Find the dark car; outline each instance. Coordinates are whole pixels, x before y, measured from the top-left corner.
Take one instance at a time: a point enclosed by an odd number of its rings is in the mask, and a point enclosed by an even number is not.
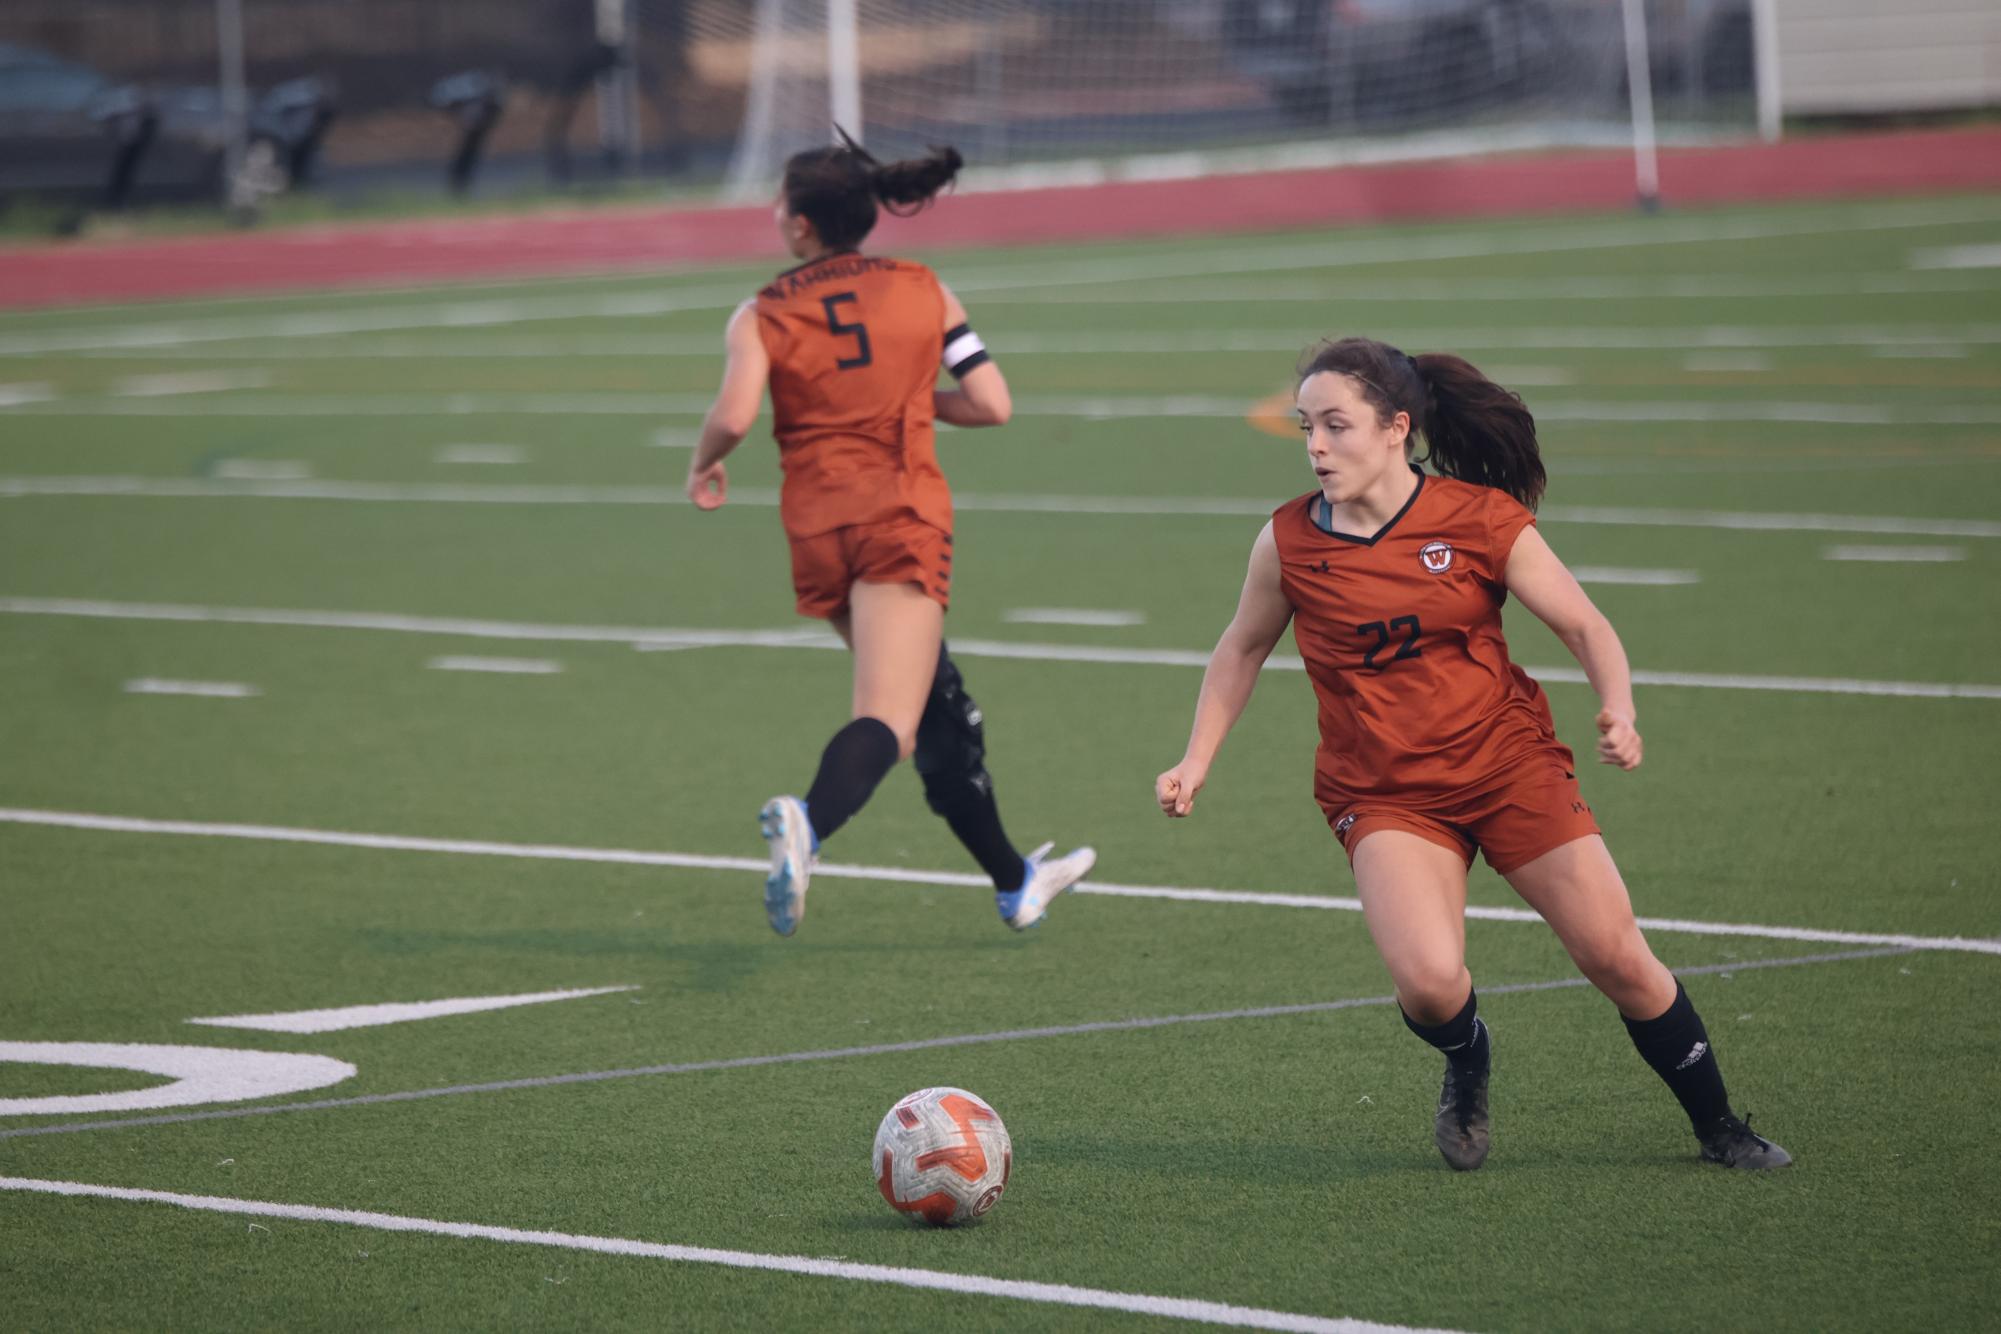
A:
[[[203,200],[220,198],[227,142],[227,119],[213,90],[175,89],[150,92],[111,80],[95,70],[32,49],[0,45],[0,204],[27,196],[69,203],[117,203],[141,200]],[[114,183],[121,161],[130,169],[128,181]]]

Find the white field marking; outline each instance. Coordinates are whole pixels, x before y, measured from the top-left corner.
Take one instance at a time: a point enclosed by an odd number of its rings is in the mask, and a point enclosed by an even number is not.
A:
[[[1881,359],[1946,360],[1966,359],[1971,352],[1964,344],[1950,343],[1931,344],[1914,344],[1899,346],[1879,346],[1868,350],[1868,355]]]
[[[51,385],[44,383],[0,384],[0,408],[7,408],[51,400],[56,396]]]
[[[434,670],[502,674],[543,675],[560,674],[563,670],[563,664],[557,660],[507,657],[441,656],[432,658],[426,664],[427,668]]]
[[[0,1041],[0,1062],[131,1070],[171,1077],[175,1082],[148,1088],[103,1094],[0,1098],[0,1116],[90,1113],[145,1110],[258,1099],[328,1087],[356,1075],[355,1066],[323,1056],[178,1045]]]
[[[267,387],[273,378],[267,370],[207,370],[127,376],[115,382],[111,392],[116,396],[143,398],[226,392]]]
[[[1015,608],[1004,613],[1003,620],[1008,623],[1065,625],[1099,627],[1129,627],[1143,625],[1146,621],[1145,612],[1135,610],[1100,610],[1076,608]]]
[[[257,687],[244,683],[178,680],[155,678],[138,678],[124,682],[123,691],[130,694],[177,695],[222,698],[244,698],[255,697],[261,693]]]
[[[0,497],[63,496],[309,500],[378,503],[681,505],[687,500],[680,488],[551,484],[454,484],[312,481],[295,484],[227,484],[212,479],[129,476],[0,476]],[[1567,506],[1555,505],[1539,511],[1545,521],[1564,523],[1982,538],[2001,537],[2001,521],[1843,515]],[[953,495],[954,509],[964,512],[1015,513],[1151,517],[1268,517],[1278,502],[1265,498],[1146,496],[1090,496],[964,492]],[[730,504],[776,507],[776,490],[740,487],[730,492]]]
[[[274,460],[257,458],[235,458],[221,461],[213,469],[211,475],[219,479],[235,481],[297,481],[309,479],[312,471],[310,465],[301,461]]]
[[[648,442],[651,447],[667,449],[692,449],[698,444],[699,433],[677,428],[661,428],[653,433]],[[939,422],[940,429],[950,424]]]
[[[492,444],[458,444],[441,447],[435,456],[435,461],[440,464],[457,465],[491,465],[498,466],[517,465],[526,461],[527,451],[520,446]]]
[[[34,403],[6,409],[7,416],[191,418],[505,416],[705,416],[711,403],[707,396],[630,393],[572,394],[522,392],[460,392],[444,394],[263,395],[201,400],[169,399],[150,400],[86,399]],[[1881,403],[1798,400],[1750,401],[1676,399],[1651,401],[1538,399],[1533,408],[1539,420],[1594,423],[1799,423],[1839,426],[2001,425],[2001,406],[1979,403]],[[1206,418],[1239,422],[1255,405],[1230,395],[1042,395],[1016,401],[1016,416],[1133,421],[1166,418]]]
[[[1437,302],[1458,305],[1474,302],[1628,301],[1641,299],[1835,297],[1966,292],[1966,277],[1882,273],[1793,278],[1705,273],[1690,275],[1540,277],[1531,279],[1405,277],[1375,282],[1346,279],[1334,284],[1299,281],[1180,283],[1128,291],[1039,291],[1029,284],[1020,292],[994,291],[981,297],[982,307],[999,303],[1096,305],[1240,303]]]
[[[47,810],[0,808],[0,822],[110,832],[222,838],[401,851],[762,873],[769,869],[769,859],[556,845],[431,838],[249,824],[172,821]],[[1673,933],[1753,937],[1812,942],[2001,955],[2001,939],[1863,933],[1788,926],[1719,923],[1686,919],[1640,918],[1642,928]],[[1358,898],[1084,881],[1071,892],[1127,898],[1357,912],[1363,908]],[[987,877],[969,873],[820,862],[814,869],[815,876],[945,887],[991,887]],[[1543,919],[1530,909],[1471,905],[1466,910],[1467,918],[1510,923],[1540,923]]]
[[[1573,566],[1570,571],[1580,583],[1618,585],[1669,586],[1698,584],[1701,580],[1699,571],[1678,569],[1655,569],[1600,566]]]
[[[424,617],[390,613],[338,612],[0,597],[0,614],[50,615],[108,619],[176,621],[457,635],[484,638],[628,644],[643,651],[707,648],[757,648],[843,651],[845,645],[831,633],[812,627],[781,631],[688,629],[546,624]],[[1869,679],[1697,673],[1638,669],[1631,673],[1635,684],[1798,693],[1927,698],[2001,699],[2001,685],[1873,680]],[[1149,649],[953,638],[952,652],[965,657],[1140,666],[1207,667],[1209,650]],[[1524,666],[1523,670],[1545,683],[1584,684],[1587,677],[1576,667]],[[1275,653],[1265,664],[1273,670],[1304,670],[1300,658]]]
[[[1967,554],[1965,548],[1940,546],[1907,546],[1831,545],[1823,549],[1822,556],[1828,561],[1946,563],[1964,560]]]
[[[1749,373],[1770,371],[1774,364],[1770,356],[1760,351],[1699,351],[1688,354],[1683,360],[1684,369],[1693,372]]]
[[[1020,292],[1032,285],[1039,288],[1446,259],[1745,241],[2001,221],[2001,210],[1980,201],[1865,206],[1813,221],[1781,218],[1685,218],[1529,228],[1507,235],[1467,232],[1255,247],[1239,240],[1149,255],[1037,262],[951,271],[951,284],[957,292]],[[0,335],[0,356],[176,346],[200,342],[246,341],[435,328],[493,327],[542,320],[643,317],[683,311],[732,309],[750,294],[755,283],[594,295],[552,295],[354,308],[283,315],[231,316],[139,325],[122,316],[118,324],[25,335]]]
[[[2001,268],[2001,244],[1988,244],[1931,248],[1916,250],[1911,253],[1909,263],[1913,269],[1978,269]]]
[[[188,1024],[302,1034],[319,1033],[432,1019],[436,1018],[638,990],[636,985],[624,985],[520,994],[404,1003],[383,1003],[295,1012],[192,1018],[184,1021]]]
[[[419,1233],[613,1255],[817,1277],[1078,1308],[1116,1311],[1225,1326],[1309,1334],[1447,1334],[1355,1319],[1298,1314],[1206,1301],[820,1258],[751,1252],[437,1220],[372,1212],[27,1178],[0,1177],[0,1189],[67,1196],[168,1204],[189,1210],[309,1222],[327,1222],[391,1232]]]

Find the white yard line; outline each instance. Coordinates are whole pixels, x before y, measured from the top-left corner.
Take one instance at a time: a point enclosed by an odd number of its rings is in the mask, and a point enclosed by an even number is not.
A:
[[[557,660],[503,657],[441,656],[432,658],[425,665],[433,670],[501,674],[546,675],[560,674],[563,670],[563,664]]]
[[[133,497],[162,499],[221,498],[389,503],[611,505],[686,505],[681,488],[555,484],[449,484],[322,480],[288,484],[231,484],[212,479],[129,476],[0,476],[0,497],[55,496]],[[1800,513],[1776,513],[1550,505],[1539,511],[1544,522],[1737,530],[1854,533],[1971,538],[2001,538],[2001,521]],[[1111,516],[1265,518],[1281,501],[1267,498],[1148,496],[1095,496],[963,492],[952,497],[956,511]],[[773,508],[779,502],[776,490],[733,487],[729,503]]]
[[[1547,276],[1529,279],[1479,277],[1431,278],[1409,275],[1388,281],[1239,280],[1232,282],[1179,282],[1130,291],[1108,283],[1107,290],[1039,290],[1029,283],[1019,292],[995,291],[981,296],[979,304],[1108,305],[1385,302],[1400,305],[1414,303],[1530,302],[1785,298],[1957,293],[1967,291],[1969,281],[1962,276],[1879,273],[1787,277],[1718,273],[1635,276]]]
[[[1682,363],[1684,369],[1691,372],[1744,374],[1770,371],[1775,363],[1770,356],[1762,352],[1721,350],[1693,352],[1685,356]]]
[[[527,452],[523,447],[512,445],[488,444],[460,444],[443,446],[436,452],[435,461],[440,464],[459,465],[507,466],[521,464],[526,460]]]
[[[1375,1322],[1289,1313],[1193,1299],[1130,1293],[841,1260],[740,1251],[428,1219],[383,1213],[28,1178],[0,1177],[0,1190],[170,1205],[195,1211],[306,1222],[332,1223],[390,1232],[427,1234],[610,1255],[825,1278],[1085,1309],[1105,1310],[1233,1327],[1310,1334],[1446,1334]]]
[[[184,1022],[197,1025],[300,1034],[329,1032],[424,1020],[638,990],[634,985],[613,986],[482,997],[455,998],[421,1002],[383,1003],[303,1011],[193,1018]]]
[[[1598,566],[1571,566],[1571,573],[1581,583],[1592,584],[1657,586],[1693,585],[1702,581],[1699,571],[1680,569],[1656,569]]]
[[[221,461],[212,470],[211,476],[226,481],[302,481],[310,478],[312,471],[310,465],[302,461],[274,460],[257,458],[234,458]]]
[[[53,388],[48,383],[24,383],[0,384],[0,408],[9,408],[48,401],[56,397]]]
[[[1361,266],[1431,260],[1749,241],[2001,221],[2001,210],[1982,200],[1865,206],[1816,219],[1691,217],[1532,227],[1498,235],[1490,231],[1406,235],[1348,241],[1288,242],[1262,246],[1236,239],[1142,255],[1065,260],[1029,258],[1003,266],[947,265],[947,276],[958,293],[1013,292],[1078,285]],[[0,334],[0,356],[176,346],[199,342],[247,341],[434,328],[492,327],[543,320],[646,317],[682,311],[731,309],[751,293],[754,282],[726,287],[677,287],[594,295],[541,295],[482,300],[454,299],[297,313],[197,318],[142,325],[123,313],[114,324],[28,334]]]
[[[140,678],[125,681],[123,691],[130,694],[195,696],[215,698],[244,698],[255,697],[261,693],[257,687],[244,683],[163,679],[159,678]]]
[[[1980,269],[2001,268],[2001,244],[1984,244],[1922,249],[1911,252],[1909,260],[1913,269]]]
[[[206,370],[184,372],[127,376],[116,381],[111,392],[118,397],[148,398],[236,391],[267,387],[272,381],[271,372],[259,370]]]
[[[34,809],[0,808],[0,822],[107,832],[218,838],[416,852],[761,873],[769,869],[769,858],[703,855],[639,850],[420,837],[264,825],[163,820]],[[1793,941],[2001,955],[2001,939],[1938,937],[1664,918],[1640,918],[1642,928],[1669,933],[1767,938]],[[1124,898],[1357,912],[1363,909],[1357,898],[1085,881],[1071,892]],[[935,886],[991,888],[989,879],[977,874],[822,862],[813,870],[816,876]],[[1469,919],[1515,923],[1541,923],[1541,917],[1529,909],[1474,906],[1465,909]]]
[[[1832,545],[1823,549],[1823,558],[1830,561],[1859,562],[1882,562],[1947,563],[1965,560],[1967,553],[1964,548],[1941,546],[1904,546]]]
[[[1135,610],[1103,610],[1076,608],[1014,608],[1004,613],[1002,618],[1006,623],[1061,625],[1095,627],[1134,627],[1146,623],[1146,613]]]
[[[46,615],[104,619],[218,623],[467,636],[476,638],[629,644],[638,649],[746,648],[839,651],[845,647],[834,635],[816,628],[771,631],[577,625],[425,617],[402,614],[0,597],[0,615]],[[1700,673],[1635,669],[1631,679],[1640,685],[1911,698],[2001,699],[2001,685],[1793,676]],[[1137,666],[1206,667],[1209,650],[1113,647],[953,638],[951,651],[962,657]],[[1577,667],[1526,666],[1522,669],[1545,683],[1584,684],[1586,677]],[[1265,665],[1275,670],[1303,670],[1299,658],[1275,653]]]

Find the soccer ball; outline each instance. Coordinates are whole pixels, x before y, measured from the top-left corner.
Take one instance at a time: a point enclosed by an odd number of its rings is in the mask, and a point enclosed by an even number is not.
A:
[[[999,1201],[1011,1174],[1011,1139],[999,1116],[978,1097],[962,1089],[938,1086],[913,1092],[896,1103],[881,1121],[873,1145],[873,1169],[882,1196],[895,1210],[920,1216],[933,1226],[947,1226],[981,1218]]]

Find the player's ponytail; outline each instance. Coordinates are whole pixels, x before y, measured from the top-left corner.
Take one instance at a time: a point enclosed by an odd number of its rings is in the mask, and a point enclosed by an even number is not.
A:
[[[959,151],[948,146],[934,147],[922,158],[882,163],[837,126],[840,144],[795,154],[786,164],[783,189],[788,213],[811,220],[822,243],[831,249],[848,249],[859,245],[876,224],[878,200],[896,217],[917,213],[954,180],[964,161]]]
[[[1327,341],[1308,349],[1297,366],[1300,381],[1325,371],[1349,376],[1385,422],[1400,411],[1409,415],[1411,440],[1422,437],[1427,451],[1417,461],[1429,463],[1442,475],[1503,491],[1533,511],[1547,485],[1532,415],[1518,395],[1493,382],[1464,359],[1447,353],[1411,357],[1387,344],[1361,337]]]

